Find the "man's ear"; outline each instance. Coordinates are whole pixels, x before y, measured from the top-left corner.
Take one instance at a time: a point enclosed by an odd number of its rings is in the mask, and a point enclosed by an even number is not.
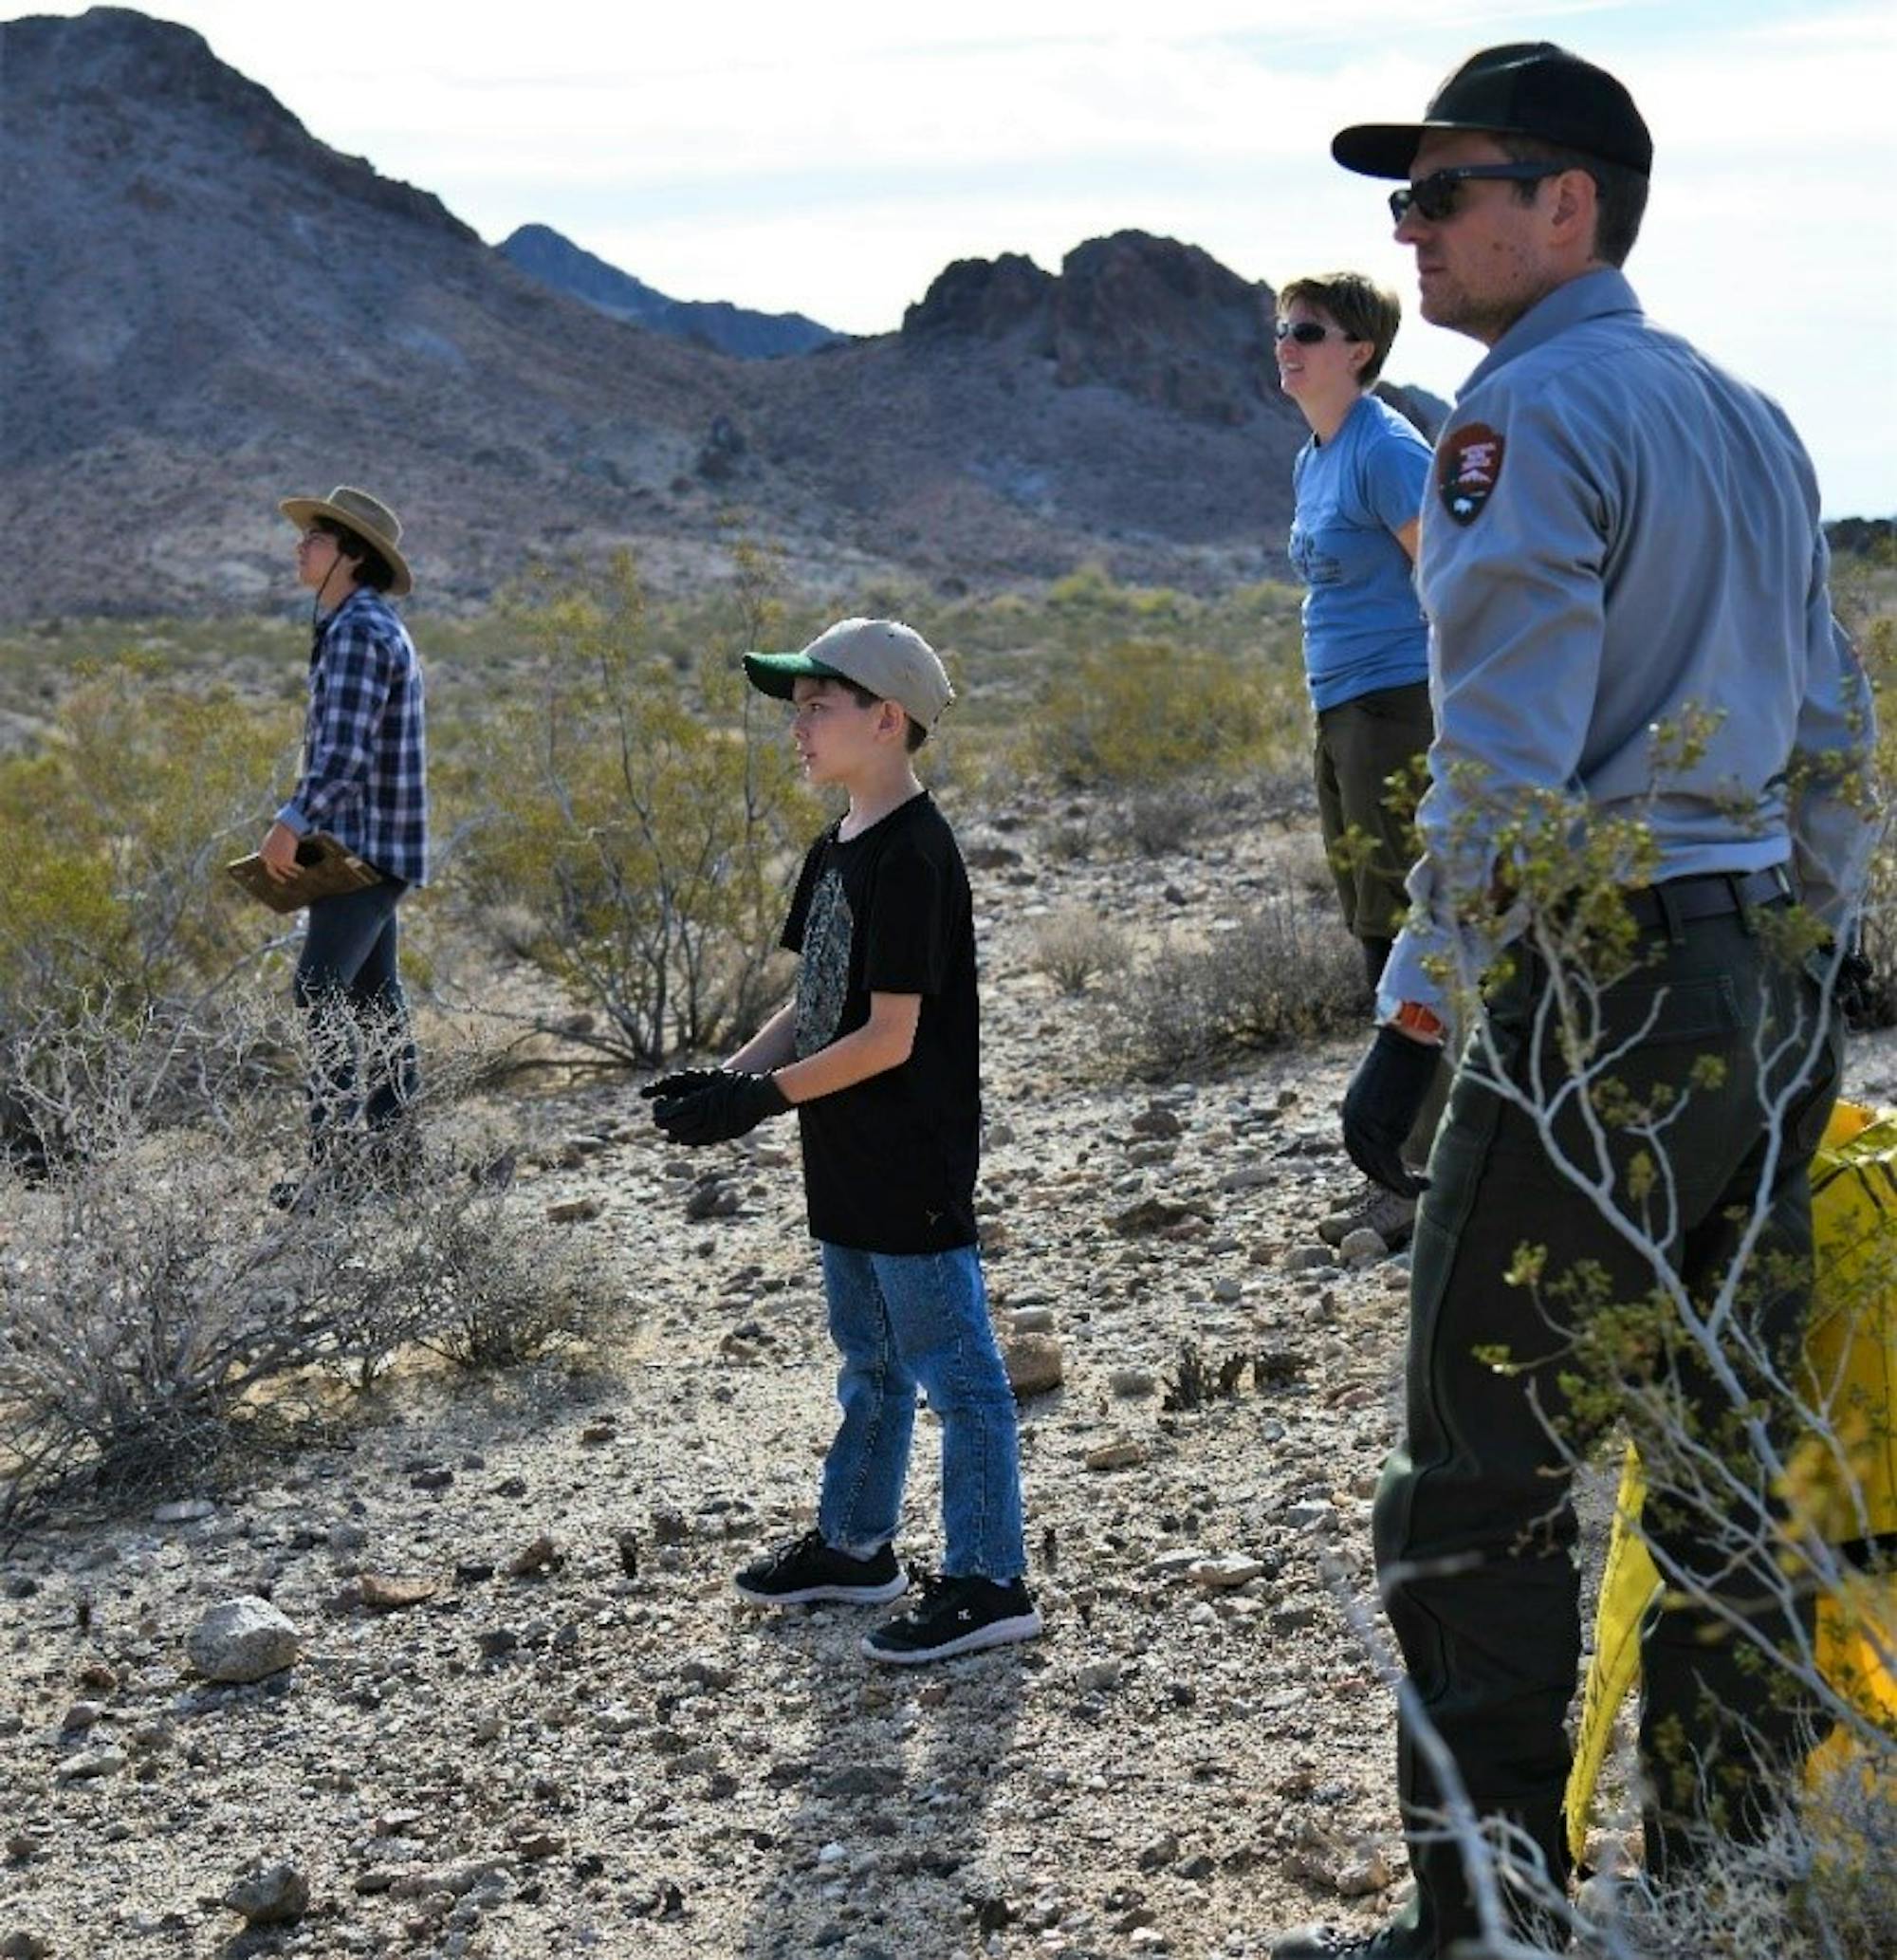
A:
[[[1594,235],[1598,202],[1598,186],[1586,172],[1577,169],[1564,172],[1556,179],[1554,207],[1551,215],[1556,237],[1564,242],[1575,238],[1591,241]]]
[[[899,739],[906,739],[907,713],[900,704],[887,697],[883,697],[879,704],[878,734],[891,733]]]

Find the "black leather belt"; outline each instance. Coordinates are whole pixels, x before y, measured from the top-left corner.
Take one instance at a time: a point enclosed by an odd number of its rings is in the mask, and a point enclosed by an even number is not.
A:
[[[1687,923],[1727,915],[1794,898],[1789,871],[1782,865],[1749,873],[1718,873],[1683,877],[1629,893],[1625,898],[1630,915],[1642,929],[1673,932]]]

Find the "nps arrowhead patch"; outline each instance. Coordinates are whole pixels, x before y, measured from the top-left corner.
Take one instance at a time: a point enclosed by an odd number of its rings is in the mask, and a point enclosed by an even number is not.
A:
[[[1504,436],[1483,423],[1468,423],[1452,430],[1443,440],[1438,451],[1438,487],[1444,507],[1452,520],[1464,527],[1474,522],[1499,485],[1505,449]]]

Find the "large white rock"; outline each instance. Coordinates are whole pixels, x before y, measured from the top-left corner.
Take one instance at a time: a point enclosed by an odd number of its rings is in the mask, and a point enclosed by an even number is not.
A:
[[[187,1655],[195,1671],[211,1680],[227,1683],[252,1683],[287,1668],[300,1657],[300,1638],[295,1625],[272,1603],[257,1596],[243,1596],[210,1609],[187,1639]]]

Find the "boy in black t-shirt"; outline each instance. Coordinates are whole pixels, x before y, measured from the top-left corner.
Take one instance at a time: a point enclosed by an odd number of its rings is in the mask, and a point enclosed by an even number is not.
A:
[[[873,1660],[913,1664],[1034,1637],[1042,1624],[1027,1589],[1014,1402],[988,1317],[972,1214],[979,1129],[979,1031],[971,897],[954,834],[914,775],[911,757],[952,695],[942,663],[920,635],[895,621],[845,619],[798,654],[745,656],[752,685],[794,704],[793,737],[807,780],[847,789],[849,810],[810,847],[795,890],[783,944],[801,956],[796,997],[720,1070],[688,1070],[647,1086],[657,1122],[676,1141],[700,1145],[733,1137],[794,1105],[799,1109],[810,1230],[820,1245],[832,1335],[842,1357],[838,1392],[844,1417],[826,1457],[817,1527],[739,1572],[735,1588],[752,1603],[889,1600],[909,1585],[893,1551],[919,1386],[943,1422],[944,1573],[921,1576],[920,1600],[862,1642]]]

